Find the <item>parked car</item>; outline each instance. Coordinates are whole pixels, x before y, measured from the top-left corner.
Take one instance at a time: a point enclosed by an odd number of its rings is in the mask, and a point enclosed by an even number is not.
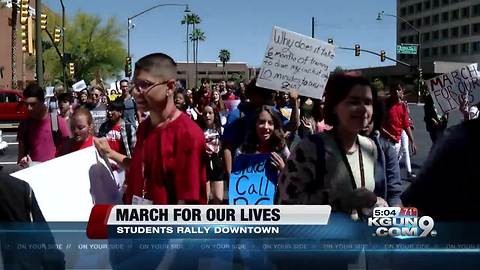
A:
[[[22,120],[26,118],[26,108],[23,102],[24,100],[23,96],[21,91],[17,90],[0,89],[0,124],[18,124]]]

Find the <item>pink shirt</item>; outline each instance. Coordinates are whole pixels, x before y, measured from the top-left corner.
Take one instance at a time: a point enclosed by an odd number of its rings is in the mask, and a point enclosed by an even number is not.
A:
[[[42,120],[27,119],[21,122],[18,131],[17,139],[25,144],[26,154],[29,154],[32,161],[43,162],[55,158],[57,150],[53,138],[51,126],[50,116],[48,113]],[[58,116],[58,124],[60,136],[62,140],[60,144],[70,136],[70,132],[67,124],[64,118]]]

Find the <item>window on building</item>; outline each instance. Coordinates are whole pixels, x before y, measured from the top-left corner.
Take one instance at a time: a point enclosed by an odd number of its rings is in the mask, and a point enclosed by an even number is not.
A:
[[[449,35],[449,31],[447,27],[446,29],[442,29],[441,31],[441,35],[442,39],[448,39]]]
[[[461,13],[462,20],[464,18],[469,18],[470,16],[470,8],[468,7],[464,7],[466,8],[462,8]]]
[[[443,23],[448,22],[449,18],[449,13],[447,12],[443,12],[441,15],[441,22]]]
[[[408,7],[408,14],[410,15],[414,13],[414,7],[415,6],[411,5],[409,6]]]
[[[480,51],[480,41],[476,41],[476,42],[471,43],[472,53],[479,53]]]
[[[439,24],[439,18],[440,18],[439,14],[435,14],[434,16],[433,14],[433,19],[432,22],[433,20],[433,25]]]
[[[405,60],[406,59],[406,55],[402,55],[404,54],[400,55],[400,60]]]
[[[442,0],[442,6],[450,5],[449,4],[449,0]]]
[[[426,48],[422,50],[422,55],[425,57],[429,57],[430,55],[430,48]]]
[[[431,1],[429,0],[428,1],[424,1],[424,8],[425,10],[429,10],[431,7]]]
[[[459,18],[460,11],[458,8],[457,10],[453,10],[451,13],[451,20],[454,21],[458,20]]]
[[[472,17],[475,16],[480,16],[480,4],[476,4],[478,5],[474,5],[472,8]]]
[[[406,43],[407,42],[407,38],[408,37],[404,36],[400,38],[400,42],[402,43]]]
[[[453,55],[457,55],[458,53],[458,46],[456,43],[455,45],[451,45],[450,48],[450,54]]]
[[[428,17],[424,17],[423,20],[423,25],[430,25],[431,23],[431,21],[430,16],[426,16]]]
[[[430,32],[426,32],[428,33],[424,33],[423,36],[423,42],[427,42],[430,41]]]
[[[440,0],[433,0],[433,8],[438,8],[440,5]]]
[[[411,43],[415,42],[414,41],[414,36],[409,36],[408,38],[408,42]]]
[[[457,38],[459,35],[459,31],[458,27],[454,27],[450,29],[451,33],[451,37],[453,38]]]
[[[410,20],[407,22],[411,25],[414,25],[415,21],[414,23],[414,20]]]
[[[422,12],[422,3],[420,2],[421,3],[417,3],[416,6],[416,12],[418,13]]]
[[[400,9],[400,12],[401,16],[406,16],[407,11],[408,10],[404,7]]]
[[[464,36],[469,36],[470,34],[470,25],[463,25],[461,28],[461,35]]]
[[[415,25],[418,29],[419,28],[422,26],[422,19],[420,18],[418,19],[416,19],[415,21]]]
[[[407,29],[406,23],[404,22],[402,22],[400,26],[400,29],[403,30]]]
[[[433,49],[432,47],[431,54],[433,56],[438,56],[438,47],[434,47]]]
[[[10,18],[8,18],[8,26],[10,26],[11,28],[12,24],[12,19]]]
[[[448,55],[448,46],[442,46],[441,49],[441,54],[444,55]]]
[[[437,30],[435,31],[433,31],[432,34],[432,39],[434,40],[438,40],[439,38],[439,31]]]
[[[461,53],[464,54],[468,54],[469,52],[469,43],[463,43],[461,46]]]
[[[451,0],[451,2],[452,4],[457,3],[461,0]]]
[[[474,23],[476,24],[472,24],[472,33],[473,35],[477,35],[480,34],[480,23]]]

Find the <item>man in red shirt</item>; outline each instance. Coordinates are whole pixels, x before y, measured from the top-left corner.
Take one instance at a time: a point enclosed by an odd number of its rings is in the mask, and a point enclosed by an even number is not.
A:
[[[17,136],[19,144],[18,151],[18,164],[24,168],[32,164],[40,162],[44,162],[55,158],[58,148],[71,136],[65,119],[61,117],[57,117],[58,131],[52,131],[52,121],[45,102],[45,94],[43,89],[39,86],[35,84],[31,84],[24,89],[23,94],[25,99],[24,102],[27,108],[27,119],[20,123]]]
[[[387,113],[386,118],[381,131],[382,136],[392,143],[400,160],[401,158],[401,141],[402,131],[405,131],[408,137],[409,145],[411,146],[412,154],[415,155],[416,153],[416,146],[414,142],[413,134],[410,127],[409,115],[407,105],[403,102],[404,92],[403,88],[401,84],[393,84],[390,88],[390,96],[387,102]],[[409,178],[414,178],[415,176],[411,171],[411,167],[408,173]]]
[[[174,95],[177,72],[176,64],[172,58],[162,53],[154,53],[141,58],[135,65],[133,94],[139,110],[151,112],[149,117],[142,122],[137,131],[137,142],[131,159],[126,156],[112,150],[105,138],[97,139],[94,143],[102,154],[127,168],[127,187],[124,197],[124,202],[128,204],[206,204],[206,160],[203,156],[205,152],[205,139],[202,131],[188,116],[177,109],[174,103]]]

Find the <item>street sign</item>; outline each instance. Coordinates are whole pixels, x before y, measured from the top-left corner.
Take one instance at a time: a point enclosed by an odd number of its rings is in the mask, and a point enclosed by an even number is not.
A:
[[[417,49],[418,45],[416,44],[400,44],[399,46],[398,44],[396,50],[397,54],[409,54],[416,55],[417,53]]]

